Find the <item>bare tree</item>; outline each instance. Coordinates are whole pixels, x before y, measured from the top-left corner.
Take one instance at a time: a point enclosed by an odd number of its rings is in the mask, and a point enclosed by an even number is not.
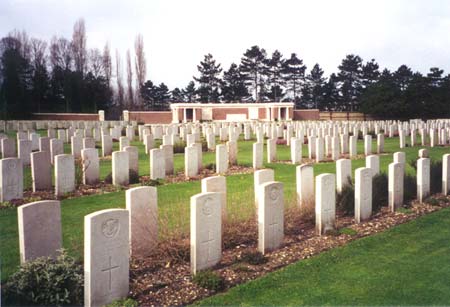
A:
[[[116,71],[117,91],[117,102],[121,110],[123,108],[124,100],[124,89],[122,75],[122,67],[121,58],[118,50],[116,48],[116,54],[115,58],[116,62]]]
[[[72,66],[73,57],[72,56],[72,50],[70,42],[66,39],[62,37],[58,39],[55,35],[51,40],[50,47],[50,63],[53,70],[58,66],[65,70],[69,70]]]
[[[83,77],[84,75],[87,64],[86,33],[85,28],[85,24],[84,19],[79,19],[75,24],[73,29],[72,42],[72,46],[75,68],[76,71],[81,73]]]
[[[30,59],[31,49],[30,44],[30,40],[26,32],[22,31],[15,30],[8,34],[10,35],[7,35],[14,38],[20,43],[19,50],[20,54],[26,59]]]
[[[112,71],[112,65],[111,56],[110,52],[109,43],[107,42],[104,47],[103,51],[102,60],[103,64],[102,65],[103,69],[103,73],[106,79],[109,86],[111,86],[110,81],[111,83]]]
[[[89,63],[89,70],[93,75],[96,78],[100,76],[103,70],[103,58],[99,49],[95,48],[96,49],[90,49],[88,53]]]
[[[144,50],[144,43],[142,34],[138,34],[135,39],[135,61],[136,83],[136,92],[139,93],[140,91],[141,86],[144,84],[146,76],[146,62]],[[137,103],[141,108],[142,106],[142,101],[137,97],[141,97],[138,94],[136,98]]]
[[[46,54],[47,46],[47,42],[44,41],[39,39],[33,38],[30,40],[30,44],[31,64],[32,64],[34,69],[38,69],[40,67],[46,67],[47,58]]]
[[[133,75],[131,61],[130,50],[127,50],[127,93],[128,105],[128,109],[133,109],[134,103],[134,92],[132,82],[133,84]]]

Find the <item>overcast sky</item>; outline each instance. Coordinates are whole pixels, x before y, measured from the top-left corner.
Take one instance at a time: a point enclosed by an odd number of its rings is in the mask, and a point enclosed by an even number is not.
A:
[[[249,47],[256,45],[265,48],[269,55],[277,48],[287,58],[294,51],[303,60],[310,70],[315,63],[320,64],[327,75],[335,71],[346,54],[359,54],[366,61],[374,57],[381,67],[394,70],[402,64],[408,64],[413,70],[427,73],[430,67],[437,66],[450,73],[450,0],[426,0],[356,1],[345,0],[335,1],[241,0],[120,0],[0,0],[0,37],[14,29],[25,30],[30,36],[48,40],[54,35],[70,38],[75,21],[81,17],[85,19],[89,48],[102,48],[108,40],[112,50],[119,49],[124,60],[126,49],[134,49],[134,39],[137,33],[143,34],[147,65],[147,78],[157,83],[164,82],[170,87],[185,87],[197,70],[196,66],[208,52],[227,70],[232,62],[239,63],[242,55]]]

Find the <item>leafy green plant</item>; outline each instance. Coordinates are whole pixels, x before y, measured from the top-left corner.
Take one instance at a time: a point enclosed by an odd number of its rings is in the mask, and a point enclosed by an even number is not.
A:
[[[173,144],[173,148],[174,154],[179,153],[184,153],[186,145],[186,142],[182,141],[180,141]]]
[[[104,183],[107,184],[112,184],[112,174],[111,172],[107,174],[104,179]]]
[[[207,271],[201,271],[194,275],[193,278],[193,282],[197,285],[204,288],[215,291],[219,291],[223,289],[224,287],[224,281],[222,277],[215,273],[210,270],[205,270]]]
[[[382,207],[388,204],[388,177],[385,173],[381,173],[374,176],[372,182],[372,211],[375,213],[380,211]]]
[[[43,257],[27,262],[21,266],[19,270],[9,278],[4,287],[4,296],[8,304],[17,305],[40,305],[49,306],[78,305],[82,304],[83,298],[83,288],[84,284],[83,275],[83,267],[79,264],[62,249],[56,259],[47,257]]]
[[[155,179],[145,178],[141,180],[141,184],[145,186],[158,186],[163,184],[163,179]]]
[[[416,176],[407,174],[405,174],[404,179],[404,198],[405,202],[411,201],[417,197],[417,183]]]
[[[122,299],[116,300],[105,306],[106,307],[138,307],[139,305],[137,301],[131,298],[124,298],[126,299]]]
[[[241,255],[241,261],[253,265],[258,265],[266,263],[268,261],[267,259],[261,252],[257,251],[249,251],[251,252],[246,252]]]
[[[139,183],[139,177],[138,173],[134,170],[130,169],[129,172],[129,182],[130,184],[134,184]]]
[[[430,165],[430,190],[431,194],[434,194],[441,193],[442,189],[442,161],[433,161]]]
[[[355,193],[353,184],[349,183],[343,187],[341,192],[336,194],[336,205],[337,209],[343,213],[345,215],[354,215],[355,199],[354,195]]]
[[[348,235],[353,236],[357,235],[358,232],[355,230],[351,228],[350,228],[346,227],[348,228],[342,228],[338,230],[339,234],[344,234]]]

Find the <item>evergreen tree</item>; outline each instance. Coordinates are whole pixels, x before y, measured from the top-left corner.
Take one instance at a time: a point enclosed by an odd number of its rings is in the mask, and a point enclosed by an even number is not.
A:
[[[413,77],[413,73],[411,69],[405,65],[401,65],[393,75],[394,81],[399,87],[401,91],[405,91],[409,85]]]
[[[264,87],[264,74],[266,67],[266,51],[258,46],[253,46],[245,52],[243,58],[241,59],[240,70],[243,74],[245,78],[247,84],[254,92],[254,98],[256,102],[263,100],[263,96],[262,98],[260,93],[265,92]]]
[[[182,91],[177,87],[171,91],[171,101],[176,103],[179,102],[184,102],[184,95]]]
[[[276,102],[280,101],[284,95],[282,88],[284,84],[283,74],[282,76],[284,65],[284,60],[281,53],[277,49],[273,53],[271,58],[266,59],[265,75],[267,76],[268,84],[270,88],[270,92],[268,94],[269,99]]]
[[[353,111],[357,111],[359,106],[358,99],[361,93],[362,89],[362,59],[356,55],[351,54],[346,56],[346,57],[339,66],[339,70],[338,77],[340,85],[340,89],[341,99],[340,104],[342,105],[341,109],[346,110]]]
[[[167,86],[163,83],[160,84],[160,85],[155,88],[155,101],[157,106],[157,110],[168,110],[169,106],[170,92]]]
[[[221,82],[219,76],[222,71],[220,67],[222,65],[216,63],[211,54],[207,54],[197,67],[200,74],[198,78],[194,77],[195,81],[199,82],[199,87],[197,91],[201,102],[219,102],[219,90]]]
[[[297,57],[296,53],[292,53],[290,58],[284,61],[283,70],[283,77],[288,91],[292,92],[292,101],[296,102],[300,100],[300,95],[302,88],[303,83],[304,85],[305,80],[305,76],[306,66],[304,65],[302,60]]]
[[[303,107],[310,108],[318,108],[321,103],[323,87],[325,83],[325,78],[323,77],[324,71],[320,68],[319,64],[316,63],[309,73],[306,77],[306,81],[304,86],[302,90],[302,97],[301,102]]]
[[[197,101],[197,90],[193,81],[190,81],[186,88],[182,90],[186,102],[191,103]]]
[[[326,110],[330,111],[333,110],[337,110],[339,107],[337,103],[339,99],[338,78],[333,72],[330,76],[327,82],[324,83],[321,87],[317,87],[318,91],[320,90],[321,94],[316,97],[318,102],[317,107],[321,110]]]
[[[368,85],[372,84],[377,81],[380,75],[378,62],[377,64],[373,58],[371,61],[362,66],[362,85],[365,87],[370,86]]]
[[[240,70],[238,66],[234,62],[230,66],[229,70],[224,72],[222,85],[221,90],[222,96],[225,102],[241,102],[248,99],[249,95],[248,90],[245,84],[245,79]]]

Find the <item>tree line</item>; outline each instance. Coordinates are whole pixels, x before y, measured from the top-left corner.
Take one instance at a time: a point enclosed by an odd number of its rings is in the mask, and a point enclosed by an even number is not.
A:
[[[444,71],[434,66],[426,75],[414,71],[406,65],[401,65],[396,71],[382,70],[374,59],[364,62],[360,56],[352,54],[346,56],[338,67],[338,71],[327,77],[318,63],[309,69],[295,52],[286,58],[277,49],[269,55],[264,48],[253,46],[245,51],[239,63],[232,63],[226,71],[211,54],[206,54],[197,67],[196,76],[183,88],[169,89],[165,83],[155,84],[146,78],[146,61],[142,34],[135,37],[134,52],[126,52],[125,66],[117,49],[113,61],[109,44],[105,44],[103,50],[88,48],[84,19],[75,22],[71,39],[55,36],[48,42],[35,38],[29,38],[25,32],[14,31],[0,39],[0,110],[2,119],[27,118],[32,112],[95,112],[101,109],[108,110],[107,114],[112,116],[120,114],[123,109],[136,110],[167,110],[172,102],[230,103],[241,102],[294,102],[297,108],[336,111],[359,111],[385,117],[398,118],[425,117],[429,118],[450,116],[450,75],[444,75]]]

